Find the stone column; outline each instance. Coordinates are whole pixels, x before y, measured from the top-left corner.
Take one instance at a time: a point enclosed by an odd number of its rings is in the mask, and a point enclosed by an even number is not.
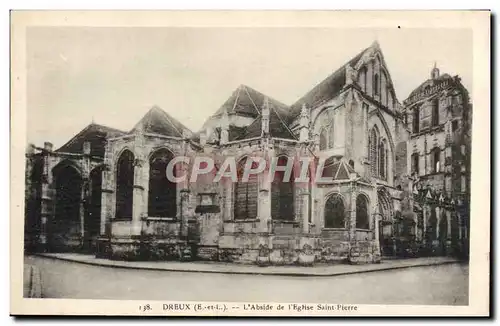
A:
[[[440,238],[441,229],[440,231],[441,214],[441,209],[437,206],[433,209],[435,210],[436,218],[436,240],[439,240]]]
[[[131,231],[133,235],[140,235],[142,226],[141,218],[146,211],[144,207],[144,194],[148,181],[145,177],[146,153],[144,153],[145,149],[145,141],[143,133],[141,129],[138,129],[135,136],[134,143],[134,157],[135,155],[134,167],[133,200],[132,226]]]
[[[259,183],[258,192],[258,204],[257,202],[258,210],[258,217],[260,221],[260,229],[264,232],[272,232],[271,202],[271,177],[266,174],[268,173],[260,173],[258,176]],[[275,156],[273,145],[269,144],[266,138],[263,145],[265,154],[268,158],[268,161]]]
[[[422,205],[423,221],[423,229],[422,236],[424,245],[425,244],[427,239],[426,235],[427,227],[427,217],[428,219],[427,212],[427,205]]]
[[[349,228],[348,233],[349,231],[349,237],[352,247],[352,244],[357,242],[356,239],[356,201],[357,191],[356,186],[354,182],[351,182],[350,186],[351,188],[350,208],[350,210],[347,216],[348,216],[349,222],[348,226]]]
[[[111,236],[111,221],[113,213],[113,206],[115,203],[113,195],[115,178],[114,168],[112,157],[112,151],[111,146],[108,141],[105,148],[104,162],[105,166],[102,172],[102,179],[101,210],[100,233],[101,236],[105,235],[107,236]]]
[[[300,212],[302,219],[302,230],[303,234],[309,234],[309,218],[310,192],[306,189],[302,189],[301,194],[300,192],[301,200],[301,212]]]
[[[79,215],[80,213],[80,245],[83,246],[86,240],[85,220],[86,216],[88,212],[88,204],[90,189],[89,181],[90,171],[90,160],[91,146],[90,142],[84,142],[83,147],[82,171],[81,197]]]
[[[42,184],[41,188],[42,193],[41,198],[41,220],[39,240],[40,250],[44,252],[48,251],[49,243],[49,233],[48,226],[53,217],[54,213],[53,190],[52,191],[53,181],[52,168],[51,155],[53,147],[52,143],[48,142],[45,142],[43,152],[43,163]]]
[[[189,215],[190,211],[189,209],[190,203],[190,190],[186,188],[185,188],[180,191],[181,199],[180,197],[181,202],[180,204],[181,208],[180,213],[181,223],[181,227],[180,234],[182,238],[187,240],[188,232]]]

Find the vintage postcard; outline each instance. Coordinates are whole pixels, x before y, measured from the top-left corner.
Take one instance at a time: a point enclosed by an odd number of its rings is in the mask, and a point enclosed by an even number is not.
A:
[[[270,316],[485,316],[489,315],[490,172],[490,11],[338,11],[254,12],[14,11],[11,15],[12,100],[11,191],[11,315]]]

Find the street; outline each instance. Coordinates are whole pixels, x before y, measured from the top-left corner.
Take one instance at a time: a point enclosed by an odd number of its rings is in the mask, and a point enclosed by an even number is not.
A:
[[[304,277],[261,275],[246,275],[181,272],[155,271],[94,266],[40,257],[27,256],[24,263],[35,266],[40,270],[42,282],[42,295],[46,298],[54,298],[136,300],[207,301],[270,302],[289,302],[367,304],[414,304],[437,305],[468,305],[468,264],[450,264],[427,267],[415,267],[405,269],[326,277]]]

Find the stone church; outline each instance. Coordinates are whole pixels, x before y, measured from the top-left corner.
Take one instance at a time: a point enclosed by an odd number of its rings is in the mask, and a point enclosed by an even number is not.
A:
[[[414,90],[404,102],[399,102],[380,45],[376,41],[330,75],[292,105],[287,105],[242,84],[204,124],[201,130],[193,132],[160,108],[154,107],[128,132],[92,123],[57,150],[47,141],[43,147],[29,146],[26,155],[25,251],[84,252],[111,259],[130,260],[208,260],[259,264],[372,263],[388,257],[431,255],[468,255],[470,172],[470,134],[472,110],[467,91],[457,77],[441,74],[435,66],[429,78]],[[272,179],[257,174],[247,182],[218,183],[202,178],[195,183],[188,182],[174,183],[167,179],[165,169],[170,161],[181,156],[235,157],[238,167],[242,167],[253,153],[277,160],[279,165],[295,164],[292,158],[307,157],[324,162],[322,182],[283,182],[283,173],[276,173]],[[190,168],[181,164],[181,171]],[[291,174],[298,173],[294,166]]]

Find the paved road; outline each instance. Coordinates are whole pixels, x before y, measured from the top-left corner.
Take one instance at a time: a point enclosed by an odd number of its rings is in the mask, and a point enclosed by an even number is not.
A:
[[[190,301],[291,302],[364,304],[413,304],[468,305],[468,265],[451,264],[429,267],[419,267],[407,269],[328,277],[290,277],[263,275],[240,275],[151,271],[93,266],[39,257],[25,257],[25,263],[38,267],[41,273],[43,296],[51,298],[160,300]]]

